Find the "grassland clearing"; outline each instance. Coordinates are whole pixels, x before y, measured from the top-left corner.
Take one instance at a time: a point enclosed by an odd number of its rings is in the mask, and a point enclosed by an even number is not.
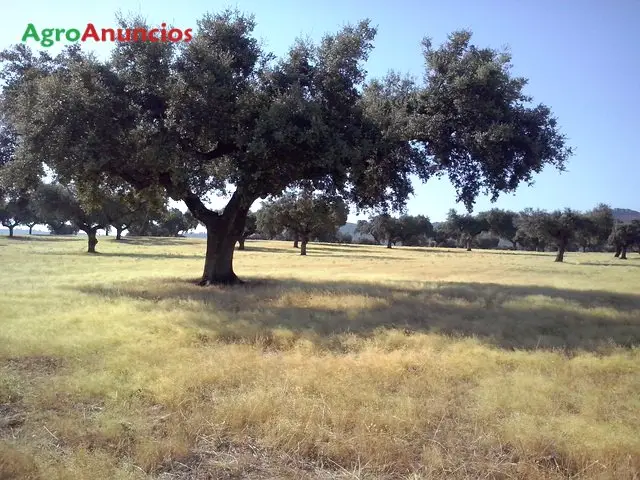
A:
[[[553,254],[312,244],[307,257],[300,257],[288,242],[247,242],[247,250],[236,253],[236,271],[248,284],[235,287],[198,287],[194,283],[201,270],[204,241],[192,239],[132,239],[119,242],[101,237],[98,255],[86,255],[84,239],[36,237],[11,240],[0,238],[0,478],[84,479],[267,478],[572,478],[633,479],[640,474],[640,256],[634,253],[625,263],[607,254],[568,254],[565,263],[553,263]]]

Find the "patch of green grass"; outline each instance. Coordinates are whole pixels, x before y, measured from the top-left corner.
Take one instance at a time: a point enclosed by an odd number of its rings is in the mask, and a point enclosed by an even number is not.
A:
[[[310,244],[307,258],[283,242],[247,242],[247,250],[236,253],[236,272],[249,283],[236,287],[199,287],[194,284],[203,264],[204,241],[189,239],[100,239],[98,255],[86,255],[83,238],[39,238],[28,241],[0,239],[0,317],[0,478],[414,478],[566,478],[631,479],[640,474],[640,316],[640,256],[634,254],[625,262],[606,254],[568,254],[566,264],[553,263],[553,254]]]

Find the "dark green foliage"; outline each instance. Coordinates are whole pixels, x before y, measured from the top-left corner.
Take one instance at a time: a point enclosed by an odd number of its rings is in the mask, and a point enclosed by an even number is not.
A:
[[[575,234],[575,241],[581,247],[583,251],[592,250],[599,250],[605,245],[614,227],[614,218],[612,209],[607,205],[601,204],[591,210],[585,213],[582,217]]]
[[[566,209],[562,211],[558,210],[550,213],[544,213],[536,221],[536,228],[540,234],[556,245],[557,249],[557,255],[555,259],[556,262],[562,262],[564,258],[564,254],[571,241],[573,240],[576,232],[580,226],[583,219],[581,214],[570,209]]]
[[[546,213],[545,211],[528,208],[520,212],[516,220],[517,231],[514,240],[526,250],[544,251],[548,242],[547,237],[543,234],[541,224],[543,218]]]
[[[26,210],[27,199],[21,198],[4,198],[0,197],[0,224],[8,228],[10,237],[13,237],[13,231],[15,227],[24,222],[23,216]]]
[[[391,247],[400,241],[404,246],[425,246],[433,235],[433,227],[428,218],[422,215],[415,216],[405,215],[395,218],[385,213],[371,217],[368,221],[358,221],[355,232],[359,234],[364,234],[371,235],[375,240],[379,244],[383,242],[387,244],[387,248],[393,248]]]
[[[477,248],[482,249],[497,249],[500,241],[500,238],[488,235],[482,234],[475,238],[473,243]]]
[[[476,236],[483,232],[488,230],[489,226],[486,220],[482,217],[469,214],[461,215],[457,213],[453,208],[448,213],[446,221],[443,228],[450,236],[457,239],[460,243],[464,244],[467,250],[471,250],[472,243]]]
[[[270,240],[275,238],[283,232],[281,226],[276,219],[277,210],[274,208],[261,208],[256,213],[256,225],[258,232],[266,238]]]
[[[184,213],[176,208],[160,210],[156,208],[148,209],[144,208],[137,212],[129,226],[129,234],[133,236],[147,236],[176,237],[188,232],[198,226],[198,222],[193,215],[189,212]]]
[[[96,235],[98,229],[103,229],[108,223],[108,219],[101,206],[91,206],[86,201],[85,192],[76,185],[42,184],[35,193],[43,218],[47,221],[58,225],[70,222],[73,227],[86,233],[88,237],[88,253],[95,253],[95,247],[98,242]]]
[[[244,228],[241,237],[238,241],[238,250],[245,250],[245,240],[249,237],[253,235],[258,231],[257,220],[257,216],[254,212],[249,212],[247,216]]]
[[[338,228],[346,223],[349,210],[342,197],[318,194],[305,190],[299,192],[291,191],[270,202],[264,202],[261,210],[271,210],[271,212],[263,214],[263,218],[269,218],[273,223],[273,229],[288,230],[298,237],[300,241],[301,255],[306,255],[306,247],[308,242],[323,236],[336,235]]]
[[[143,191],[138,191],[120,188],[112,189],[103,188],[99,195],[95,200],[101,207],[110,224],[105,228],[105,232],[108,236],[108,227],[113,226],[116,231],[116,240],[120,240],[124,231],[127,230],[135,224],[142,225],[149,220],[149,216],[154,216],[159,219],[164,215],[169,215],[166,211],[166,199],[158,189],[147,189]]]
[[[557,122],[546,105],[529,106],[532,99],[522,92],[528,80],[520,77],[512,77],[509,71],[511,59],[508,54],[489,49],[480,49],[470,43],[472,33],[464,31],[452,34],[444,45],[436,50],[429,39],[423,40],[428,82],[416,106],[418,117],[417,140],[422,141],[431,160],[426,170],[430,174],[447,174],[457,191],[457,197],[470,211],[479,192],[486,192],[495,200],[501,192],[513,192],[521,182],[531,183],[533,174],[538,173],[547,165],[552,165],[561,170],[573,151],[565,146],[565,137],[559,132]]]
[[[347,233],[343,233],[339,232],[337,236],[337,242],[343,244],[349,244],[353,243],[353,237],[351,234]]]
[[[428,218],[422,215],[413,216],[409,215],[403,215],[398,219],[399,229],[397,236],[404,247],[405,246],[426,246],[429,240],[433,235],[434,231],[433,226]]]
[[[495,236],[509,240],[513,245],[514,250],[517,246],[516,238],[517,230],[516,222],[517,216],[515,212],[498,209],[492,209],[488,211],[480,213],[477,217],[485,221],[489,232]]]
[[[75,235],[79,232],[79,228],[73,225],[64,222],[53,220],[51,220],[46,224],[49,230],[51,235]]]
[[[398,220],[387,213],[383,213],[372,217],[367,221],[359,221],[356,228],[356,233],[371,235],[378,244],[386,242],[387,248],[392,248],[392,245],[397,243],[400,239],[401,226]]]
[[[629,223],[616,223],[612,231],[608,240],[615,248],[615,257],[619,257],[621,259],[627,259],[626,255],[627,251],[635,245],[636,246],[640,247],[640,220],[634,220]]]

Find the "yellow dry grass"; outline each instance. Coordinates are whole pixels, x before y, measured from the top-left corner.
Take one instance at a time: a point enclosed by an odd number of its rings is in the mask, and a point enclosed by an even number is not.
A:
[[[52,237],[10,240],[1,238],[0,249],[0,478],[26,479],[320,478],[324,479],[541,478],[631,479],[640,476],[640,255],[634,254],[625,262],[606,254],[568,254],[566,264],[554,264],[552,254],[349,246],[311,245],[308,258],[302,257],[286,242],[247,242],[247,250],[236,254],[236,272],[250,283],[239,287],[197,287],[193,283],[201,271],[204,242],[190,239],[135,239],[123,242],[101,239],[96,257],[85,254],[84,240]]]

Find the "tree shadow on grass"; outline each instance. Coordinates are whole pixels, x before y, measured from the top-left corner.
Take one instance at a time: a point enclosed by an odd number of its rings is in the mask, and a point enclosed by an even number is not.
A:
[[[189,237],[166,237],[126,236],[117,241],[113,237],[113,241],[126,245],[139,245],[162,246],[187,245],[204,244],[205,239],[196,239]]]
[[[548,287],[504,285],[489,283],[435,283],[386,285],[351,282],[307,282],[291,279],[251,279],[245,286],[201,288],[181,279],[150,279],[142,282],[80,288],[81,293],[114,299],[127,298],[149,303],[148,307],[163,312],[174,308],[186,312],[188,326],[198,328],[203,338],[230,343],[250,343],[273,347],[280,331],[287,330],[292,338],[305,338],[322,347],[337,351],[348,351],[348,336],[367,338],[384,329],[397,329],[408,335],[419,332],[428,332],[457,337],[473,337],[500,348],[511,350],[558,349],[568,353],[581,350],[605,353],[613,347],[632,347],[640,345],[640,296],[599,291],[575,291]]]
[[[342,254],[340,253],[333,254],[329,253],[318,253],[318,251],[323,252],[340,252],[340,249],[320,249],[314,246],[310,246],[307,251],[307,257],[340,258],[378,260],[411,260],[411,257],[403,257],[387,255],[373,255],[368,252],[361,254],[355,253],[358,251],[350,250],[345,251],[349,253]],[[298,257],[301,256],[299,248],[281,249],[254,246],[246,244],[245,250],[236,250],[236,252],[243,252],[250,253],[252,252],[285,254]]]
[[[525,251],[517,250],[519,251],[507,250],[494,250],[475,248],[468,252],[465,248],[459,248],[439,249],[428,247],[417,247],[421,250],[430,253],[451,253],[473,255],[471,254],[478,253],[496,255],[506,255],[529,256],[537,256],[539,257],[544,256],[548,257],[555,256],[556,252],[541,252]]]
[[[620,260],[620,263],[606,263],[584,262],[564,262],[566,263],[576,265],[594,266],[609,267],[640,267],[640,263],[631,263],[633,262],[628,263],[624,260]]]
[[[67,252],[38,252],[38,255],[70,256],[92,256],[97,258],[102,257],[119,257],[128,258],[151,259],[204,259],[204,254],[200,255],[194,254],[190,255],[169,253],[143,253],[145,252],[137,253],[115,252],[102,252],[98,251],[93,253],[89,253],[85,251]]]
[[[33,235],[22,235],[11,237],[5,236],[4,239],[11,241],[29,241],[52,242],[66,242],[74,240],[82,240],[86,241],[86,237],[79,237],[74,235],[66,236],[52,236],[43,234],[39,235],[35,234]]]

